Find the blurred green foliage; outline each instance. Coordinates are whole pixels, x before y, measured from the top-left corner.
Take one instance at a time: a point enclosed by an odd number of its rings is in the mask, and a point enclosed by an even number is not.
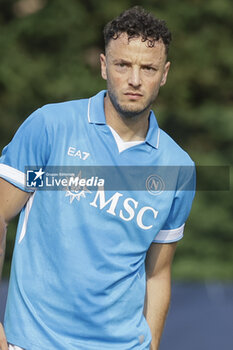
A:
[[[232,165],[232,139],[233,131],[232,112],[233,82],[232,5],[230,0],[210,0],[205,2],[200,0],[148,0],[140,1],[120,0],[113,2],[106,0],[68,0],[0,0],[0,103],[1,107],[0,130],[0,148],[8,143],[19,126],[32,111],[46,103],[88,97],[105,87],[105,82],[101,79],[99,69],[99,54],[103,49],[102,29],[107,22],[127,8],[139,4],[166,21],[173,34],[173,41],[168,58],[172,63],[166,88],[162,88],[154,109],[160,124],[191,156],[198,165]],[[199,191],[196,196],[191,215],[186,227],[185,238],[179,243],[173,269],[173,276],[177,279],[204,280],[233,280],[232,191],[228,191]],[[5,270],[5,276],[8,274],[14,239],[15,221],[9,228]]]

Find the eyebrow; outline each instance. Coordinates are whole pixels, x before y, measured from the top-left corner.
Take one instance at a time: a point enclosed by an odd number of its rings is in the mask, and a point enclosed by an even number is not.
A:
[[[149,67],[156,69],[158,68],[157,65],[156,65],[152,63],[147,63],[149,64],[142,64],[141,66],[142,68]]]
[[[119,59],[115,59],[113,60],[113,64],[119,63],[123,63],[127,65],[131,65],[132,63],[130,61],[120,58]],[[149,67],[156,69],[158,69],[157,65],[153,63],[145,63],[141,64],[141,66],[142,68]]]
[[[120,59],[115,59],[114,58],[113,63],[118,63],[121,62],[119,63],[131,64],[131,62],[124,59],[118,58]]]

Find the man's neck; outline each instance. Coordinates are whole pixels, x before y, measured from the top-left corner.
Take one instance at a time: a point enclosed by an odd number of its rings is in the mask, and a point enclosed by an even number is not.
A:
[[[141,141],[145,140],[149,125],[149,111],[145,112],[141,115],[130,118],[126,118],[122,116],[116,111],[107,95],[104,100],[104,107],[106,119],[106,123],[113,128],[124,141]]]

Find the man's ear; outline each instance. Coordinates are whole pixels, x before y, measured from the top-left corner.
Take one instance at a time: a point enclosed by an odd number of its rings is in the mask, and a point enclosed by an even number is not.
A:
[[[170,68],[171,63],[169,62],[170,61],[166,62],[164,69],[163,75],[162,78],[160,85],[161,86],[165,85],[167,80],[168,73]]]
[[[107,80],[107,76],[106,61],[106,56],[104,54],[100,54],[101,71],[101,75],[104,80]]]

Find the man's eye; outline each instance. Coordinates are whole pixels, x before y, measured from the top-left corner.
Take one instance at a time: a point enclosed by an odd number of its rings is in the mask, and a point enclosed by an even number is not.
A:
[[[155,71],[155,69],[153,67],[147,66],[143,68],[145,69],[143,70],[150,71]]]
[[[119,63],[116,65],[122,68],[127,66],[126,65],[125,63],[124,63]]]

